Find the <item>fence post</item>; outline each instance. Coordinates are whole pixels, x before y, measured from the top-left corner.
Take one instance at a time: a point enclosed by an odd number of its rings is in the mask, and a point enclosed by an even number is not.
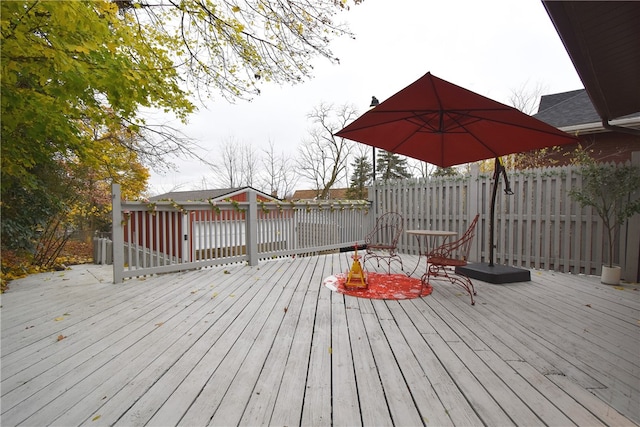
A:
[[[640,281],[640,267],[639,263],[640,255],[640,222],[638,219],[639,215],[637,214],[628,219],[626,223],[627,227],[626,234],[626,249],[624,253],[624,260],[622,276],[627,282],[636,282]],[[640,151],[636,151],[631,153],[631,166],[640,167]]]
[[[249,206],[246,218],[246,246],[248,262],[250,266],[254,266],[258,265],[257,224],[258,215],[257,204],[257,194],[252,188],[248,192],[248,198]]]
[[[112,228],[113,250],[113,283],[115,284],[123,282],[124,263],[124,234],[122,221],[121,202],[121,189],[119,184],[112,183]]]

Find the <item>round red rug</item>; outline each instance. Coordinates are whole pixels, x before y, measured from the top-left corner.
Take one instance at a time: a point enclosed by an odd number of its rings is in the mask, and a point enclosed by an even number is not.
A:
[[[408,277],[403,274],[387,274],[381,273],[367,272],[367,288],[346,287],[347,274],[341,273],[330,276],[323,280],[323,284],[328,288],[336,292],[361,298],[399,300],[402,299],[409,299],[426,296],[432,293],[432,287],[428,284],[423,287],[420,279]]]

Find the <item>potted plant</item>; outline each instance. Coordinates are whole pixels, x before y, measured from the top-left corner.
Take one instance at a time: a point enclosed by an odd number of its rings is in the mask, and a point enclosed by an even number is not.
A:
[[[615,237],[619,228],[627,219],[640,212],[640,197],[634,194],[640,187],[640,168],[634,166],[598,164],[583,148],[576,150],[576,163],[581,165],[580,173],[582,177],[582,188],[570,190],[569,195],[583,207],[591,206],[602,220],[608,243],[608,254],[607,264],[602,267],[601,283],[619,284],[621,275],[621,266],[613,266],[613,255],[616,242]]]

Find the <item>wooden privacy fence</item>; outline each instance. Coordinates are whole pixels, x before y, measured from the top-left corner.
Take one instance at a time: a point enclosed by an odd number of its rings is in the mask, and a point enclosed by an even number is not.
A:
[[[592,208],[583,208],[569,197],[569,189],[582,187],[582,180],[577,167],[565,166],[508,173],[513,195],[504,195],[504,181],[500,180],[495,217],[494,254],[496,263],[519,267],[599,275],[607,256],[605,248],[607,236],[601,220]],[[374,190],[374,212],[378,214],[388,211],[398,211],[405,219],[405,229],[439,229],[463,232],[477,212],[481,215],[470,257],[471,262],[488,262],[489,248],[489,220],[491,197],[492,173],[481,173],[474,165],[465,177],[450,177],[425,180],[406,180],[385,185],[377,185]],[[640,219],[637,215],[625,223],[617,236],[618,242],[614,256],[614,264],[623,266],[622,277],[628,281],[637,282],[640,278],[639,268],[640,238]],[[400,252],[417,253],[418,247],[414,237],[404,234],[399,244]],[[633,165],[640,165],[640,152],[635,152],[632,161]]]
[[[365,234],[371,227],[370,203],[362,201],[308,202],[299,203],[258,201],[255,191],[249,191],[247,202],[216,202],[204,201],[182,202],[161,201],[152,203],[137,201],[121,201],[120,185],[114,184],[112,190],[113,216],[113,269],[114,283],[121,283],[125,278],[199,268],[217,265],[241,262],[257,265],[259,260],[284,256],[313,254],[361,245]]]

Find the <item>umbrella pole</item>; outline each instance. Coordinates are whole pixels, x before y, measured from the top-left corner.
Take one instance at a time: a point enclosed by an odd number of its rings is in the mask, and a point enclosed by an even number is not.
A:
[[[498,156],[495,159],[495,167],[494,172],[492,194],[490,210],[489,235],[489,242],[490,246],[489,251],[489,263],[488,263],[490,267],[494,266],[494,231],[495,211],[495,207],[497,195],[498,180],[500,176],[499,172],[501,167]]]
[[[499,157],[495,158],[495,172],[493,177],[489,224],[489,263],[470,263],[465,266],[460,266],[455,268],[455,273],[463,275],[467,277],[481,280],[490,283],[498,284],[530,281],[531,279],[529,270],[503,265],[494,265],[494,240],[495,210],[497,195],[498,182],[502,172],[505,182],[505,194],[513,194],[503,165]]]

